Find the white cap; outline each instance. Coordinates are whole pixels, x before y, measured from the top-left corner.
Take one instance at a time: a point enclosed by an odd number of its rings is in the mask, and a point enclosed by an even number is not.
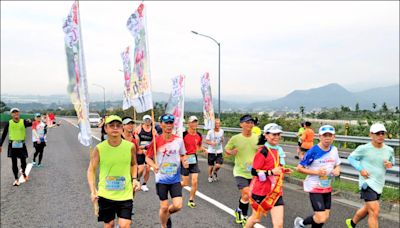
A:
[[[144,115],[143,117],[143,121],[147,120],[145,119],[150,119],[151,121],[151,116],[149,115]]]
[[[335,130],[333,126],[329,125],[324,125],[320,127],[319,130],[319,135],[322,135],[326,133],[330,133],[334,135],[335,134]]]
[[[126,125],[132,122],[133,123],[135,122],[130,118],[125,118],[122,122],[123,125]]]
[[[188,120],[189,124],[190,123],[194,121],[198,121],[198,118],[195,116],[190,116]]]
[[[263,130],[264,134],[269,133],[276,134],[274,133],[279,133],[283,132],[282,129],[283,128],[275,123],[270,123],[266,125],[265,125]]]
[[[370,131],[372,133],[382,132],[381,131],[387,132],[387,131],[384,125],[380,123],[376,123],[372,125],[371,124]]]
[[[10,108],[10,113],[12,113],[16,111],[16,112],[20,112],[21,111],[17,108],[12,108],[11,110]]]

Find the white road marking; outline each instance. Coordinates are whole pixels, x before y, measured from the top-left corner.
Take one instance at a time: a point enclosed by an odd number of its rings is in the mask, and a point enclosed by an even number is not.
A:
[[[234,210],[223,204],[213,199],[202,193],[198,191],[196,191],[196,196],[197,196],[202,199],[212,204],[222,210],[226,212],[232,216],[235,217],[234,212]],[[255,228],[266,228],[262,225],[257,223],[257,224],[254,225]],[[187,186],[183,188],[190,192],[191,191],[191,187]]]
[[[29,175],[29,174],[32,169],[33,164],[32,163],[28,163],[25,169],[25,173],[28,177]],[[26,182],[24,177],[23,176],[22,174],[19,178],[19,182],[22,183]]]
[[[198,191],[196,191],[196,195],[206,201],[212,204],[218,208],[226,212],[232,216],[234,217],[234,210],[219,202]],[[254,225],[255,228],[265,228],[265,226],[261,225],[257,223],[257,224]],[[68,120],[65,120],[74,126],[78,128],[78,126]],[[183,188],[190,192],[191,188],[188,186],[187,186]],[[95,136],[92,135],[92,137],[100,141],[100,139]]]

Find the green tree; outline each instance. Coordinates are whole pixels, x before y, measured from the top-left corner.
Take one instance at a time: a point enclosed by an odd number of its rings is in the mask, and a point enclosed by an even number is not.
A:
[[[382,105],[382,109],[381,107],[382,112],[388,112],[388,108],[386,103],[385,101]]]
[[[0,113],[1,113],[10,109],[3,101],[0,101]]]
[[[360,109],[359,107],[359,103],[357,102],[355,106],[355,111],[358,113]]]
[[[304,106],[300,106],[299,109],[300,109],[301,117],[302,119],[304,115],[305,107]]]
[[[373,110],[375,110],[377,106],[376,103],[373,103],[372,106]]]

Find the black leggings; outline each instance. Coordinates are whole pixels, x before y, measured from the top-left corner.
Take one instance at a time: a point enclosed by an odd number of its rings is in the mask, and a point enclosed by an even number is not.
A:
[[[39,156],[39,160],[38,164],[42,164],[41,163],[43,156],[44,149],[45,145],[45,143],[43,142],[39,144],[38,145],[35,141],[34,146],[36,150],[34,154],[34,156],[33,161],[36,162],[36,158],[38,154]]]
[[[25,173],[26,163],[26,159],[23,155],[21,156],[13,156],[11,157],[12,161],[12,168],[14,176],[17,181],[18,177],[18,168],[17,159],[19,158],[21,161],[21,166],[23,175],[26,176]]]

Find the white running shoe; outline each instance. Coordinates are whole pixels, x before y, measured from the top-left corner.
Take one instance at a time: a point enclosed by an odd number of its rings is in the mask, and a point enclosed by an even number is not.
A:
[[[213,177],[208,177],[208,182],[211,183],[213,182]]]
[[[300,217],[296,217],[294,221],[294,228],[304,228],[305,226],[303,224],[303,219]]]
[[[216,172],[214,172],[213,175],[213,181],[218,181],[218,177]]]
[[[141,188],[141,190],[145,192],[149,191],[148,187],[146,186],[148,185],[142,185]]]

